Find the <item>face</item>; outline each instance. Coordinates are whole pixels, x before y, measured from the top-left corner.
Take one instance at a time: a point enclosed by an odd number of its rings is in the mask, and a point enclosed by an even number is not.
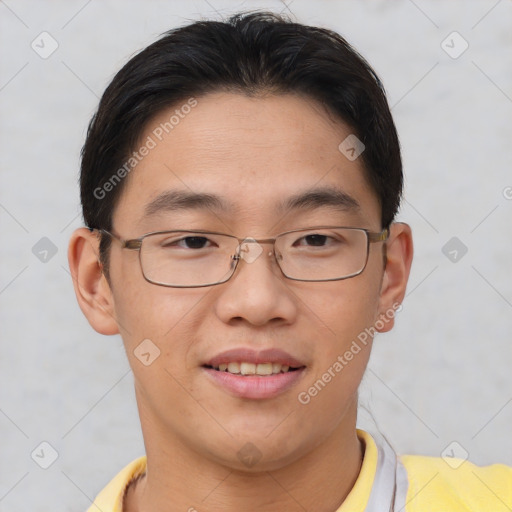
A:
[[[162,449],[178,446],[229,467],[249,470],[240,457],[244,449],[258,453],[258,469],[276,469],[308,455],[325,440],[353,432],[356,412],[356,393],[369,357],[371,341],[352,349],[352,358],[343,357],[361,333],[374,324],[392,300],[384,297],[385,274],[382,242],[370,244],[368,263],[363,273],[350,279],[326,282],[296,282],[283,276],[267,243],[255,261],[241,260],[229,282],[204,288],[170,288],[147,283],[141,272],[137,251],[129,251],[113,240],[110,256],[110,302],[135,378],[137,398],[145,437],[160,438]],[[267,239],[289,230],[322,225],[360,227],[377,232],[381,231],[379,202],[365,179],[361,159],[348,160],[337,147],[351,132],[349,127],[334,119],[314,101],[291,95],[255,97],[219,92],[197,98],[197,105],[160,141],[153,131],[168,120],[177,107],[162,112],[149,123],[141,141],[151,136],[157,143],[129,175],[113,217],[113,232],[127,240],[149,232],[176,229],[216,231],[244,238]],[[222,364],[241,363],[274,363],[279,374],[267,376],[236,376],[214,369]],[[281,207],[287,200],[317,189],[340,192],[355,201],[335,205],[321,198],[289,209]],[[176,204],[161,195],[174,192],[216,195],[223,204]],[[144,365],[138,357],[143,339],[145,349],[152,364]],[[307,392],[326,372],[330,374],[313,392]],[[282,364],[296,369],[284,373]]]

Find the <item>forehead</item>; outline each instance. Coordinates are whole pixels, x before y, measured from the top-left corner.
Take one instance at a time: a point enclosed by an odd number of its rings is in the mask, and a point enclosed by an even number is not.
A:
[[[272,95],[253,97],[231,93],[218,92],[196,98],[193,102],[187,101],[162,111],[147,124],[139,142],[140,147],[150,148],[130,173],[114,216],[114,225],[123,227],[144,226],[149,214],[159,213],[155,205],[163,195],[180,196],[199,194],[208,194],[220,198],[226,214],[242,219],[257,219],[263,223],[269,221],[300,196],[312,190],[332,190],[340,197],[352,198],[358,207],[351,210],[364,221],[378,223],[380,219],[378,200],[366,181],[361,159],[349,160],[339,149],[340,143],[352,133],[349,126],[333,118],[318,102],[294,95]],[[304,201],[302,205],[311,207],[312,202]]]

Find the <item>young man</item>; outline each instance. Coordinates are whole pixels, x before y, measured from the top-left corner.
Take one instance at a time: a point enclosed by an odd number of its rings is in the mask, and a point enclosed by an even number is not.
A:
[[[234,16],[226,22],[200,22],[172,31],[130,60],[111,82],[91,123],[82,155],[81,196],[86,227],[75,231],[70,242],[69,259],[79,305],[95,330],[106,335],[121,333],[133,373],[146,455],[132,462],[98,495],[90,511],[115,512],[313,511],[317,512],[510,510],[512,506],[512,469],[501,466],[479,468],[466,461],[455,471],[441,459],[415,456],[397,457],[386,442],[356,428],[357,390],[365,370],[375,332],[389,331],[404,296],[412,259],[412,236],[408,225],[394,222],[403,187],[399,142],[381,84],[369,65],[338,35],[327,30],[295,24],[266,13]]]

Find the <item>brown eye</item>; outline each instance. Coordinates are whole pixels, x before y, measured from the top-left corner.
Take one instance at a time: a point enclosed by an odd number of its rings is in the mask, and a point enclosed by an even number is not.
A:
[[[205,248],[210,241],[208,238],[200,236],[190,236],[181,238],[177,239],[167,239],[161,242],[161,247],[165,248],[178,247],[186,249],[201,249]]]
[[[312,234],[313,235],[308,235],[302,238],[307,242],[307,245],[316,246],[324,246],[326,242],[328,237],[326,235]]]
[[[192,237],[187,237],[182,239],[181,242],[183,242],[186,247],[186,248],[195,249],[199,249],[204,248],[206,244],[208,241],[208,239],[204,237],[200,237],[194,236]]]

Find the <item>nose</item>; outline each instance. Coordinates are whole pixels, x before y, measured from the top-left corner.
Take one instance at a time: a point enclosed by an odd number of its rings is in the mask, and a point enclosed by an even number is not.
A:
[[[215,305],[216,314],[223,322],[232,324],[245,322],[254,326],[261,326],[271,323],[275,325],[279,323],[291,323],[295,320],[297,313],[297,306],[295,297],[279,268],[276,262],[271,244],[261,244],[250,238],[243,241],[235,258],[238,262],[238,266],[230,280],[218,286],[220,290]]]

